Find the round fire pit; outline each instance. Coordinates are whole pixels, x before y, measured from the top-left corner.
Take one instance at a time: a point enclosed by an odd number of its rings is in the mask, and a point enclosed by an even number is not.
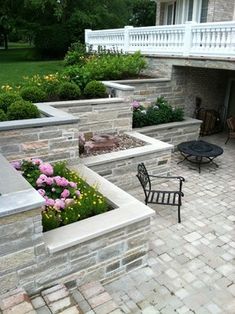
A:
[[[218,166],[214,161],[215,158],[220,155],[223,154],[223,149],[220,147],[216,145],[207,142],[205,141],[199,140],[197,141],[191,141],[183,142],[178,145],[178,149],[184,158],[183,160],[178,162],[178,164],[186,160],[190,162],[198,164],[199,170],[199,174],[201,171],[201,164],[208,163],[212,163],[218,167]]]

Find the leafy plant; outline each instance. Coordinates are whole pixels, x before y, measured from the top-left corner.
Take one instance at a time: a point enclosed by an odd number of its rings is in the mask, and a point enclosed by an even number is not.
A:
[[[20,94],[23,99],[29,101],[36,103],[36,102],[45,101],[47,96],[45,92],[40,88],[36,86],[25,86],[27,87],[23,87],[20,91]]]
[[[114,54],[92,55],[87,57],[83,66],[76,65],[67,67],[64,72],[65,76],[69,77],[69,79],[80,85],[81,89],[85,87],[87,83],[93,80],[109,80],[126,78],[135,77],[139,75],[140,71],[146,67],[146,63],[144,59],[139,52],[132,55]]]
[[[182,108],[172,108],[172,107],[167,101],[164,97],[159,97],[154,105],[148,106],[150,107],[145,108],[138,103],[139,102],[134,102],[132,103],[133,113],[133,128],[146,126],[150,125],[154,125],[171,122],[178,121],[182,121],[184,117],[184,112]]]
[[[61,100],[72,100],[79,99],[81,96],[81,91],[79,87],[79,86],[74,83],[68,82],[63,82],[65,83],[61,83],[58,90],[58,95]]]
[[[5,93],[0,93],[0,109],[1,109],[6,113],[8,109],[9,106],[13,103],[17,101],[23,100],[22,99],[19,94],[12,92],[3,92]]]
[[[5,112],[1,109],[0,110],[0,121],[7,121],[8,119],[8,118]]]
[[[14,120],[27,119],[36,118],[40,117],[40,113],[37,107],[32,103],[27,101],[21,100],[15,102],[10,105],[7,111],[7,115],[9,120]]]
[[[88,98],[100,98],[105,97],[107,96],[106,89],[105,85],[102,82],[98,81],[94,81],[96,80],[89,82],[84,89],[84,95]]]
[[[64,64],[67,66],[76,64],[81,65],[85,63],[85,57],[87,53],[86,50],[86,46],[80,42],[76,42],[72,44],[69,49],[65,56],[64,60]]]
[[[46,203],[46,207],[42,214],[42,218],[43,230],[46,231],[95,215],[109,210],[109,207],[105,198],[98,192],[96,188],[90,186],[74,172],[68,169],[64,162],[58,162],[53,166],[48,163],[44,163],[39,159],[33,159],[31,160],[24,160],[21,162],[12,162],[12,164],[17,170],[21,171],[22,175],[32,184],[45,199]]]

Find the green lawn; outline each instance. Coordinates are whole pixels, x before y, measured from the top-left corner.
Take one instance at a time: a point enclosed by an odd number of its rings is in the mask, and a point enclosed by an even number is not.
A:
[[[25,45],[19,45],[19,46],[10,43],[9,47],[10,47],[8,51],[0,50],[0,86],[7,84],[14,85],[20,85],[22,82],[22,76],[31,76],[37,74],[44,75],[57,72],[61,70],[63,66],[62,60],[44,61],[39,61],[33,60],[35,57],[35,53],[33,48],[29,48]],[[19,47],[21,48],[14,48]]]

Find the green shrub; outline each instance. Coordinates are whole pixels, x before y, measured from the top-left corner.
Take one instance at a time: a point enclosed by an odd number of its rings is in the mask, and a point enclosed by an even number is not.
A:
[[[20,92],[21,97],[25,100],[30,101],[34,103],[44,101],[46,100],[46,94],[41,88],[34,86],[26,86],[21,89]]]
[[[51,84],[44,84],[43,89],[45,91],[46,95],[46,100],[49,101],[55,101],[59,100],[59,90],[61,83],[62,82],[56,81],[52,82],[49,83]]]
[[[67,66],[77,64],[81,65],[85,63],[85,57],[87,54],[85,45],[79,42],[76,42],[71,45],[64,59],[64,64]]]
[[[88,98],[100,98],[105,97],[107,96],[106,89],[105,85],[101,82],[97,81],[94,80],[94,81],[89,82],[86,86],[84,90],[84,95]]]
[[[175,109],[167,102],[165,98],[161,97],[159,98],[158,98],[155,104],[150,106],[146,109],[142,106],[141,106],[137,104],[139,103],[135,102],[134,107],[132,104],[133,110],[133,126],[134,128],[152,125],[156,125],[164,123],[179,121],[182,121],[184,118],[184,113],[183,109],[179,108]]]
[[[1,109],[0,110],[0,121],[7,121],[8,119],[8,118],[5,112]]]
[[[6,113],[8,109],[9,106],[16,101],[19,101],[23,99],[18,94],[11,92],[6,92],[4,93],[0,93],[0,109],[1,109]]]
[[[78,85],[74,84],[76,83],[65,82],[60,85],[58,92],[59,98],[62,100],[72,100],[79,99],[81,95],[81,91]]]
[[[36,118],[40,117],[40,113],[38,109],[35,105],[30,102],[22,100],[20,100],[13,103],[8,107],[7,114],[9,120],[14,120],[27,119]]]
[[[175,108],[172,112],[172,119],[173,123],[175,121],[183,121],[184,119],[184,110],[181,108]]]
[[[89,81],[96,80],[110,80],[128,78],[134,77],[138,76],[141,70],[145,68],[146,64],[144,59],[139,52],[132,55],[112,54],[96,55],[92,55],[86,58],[86,63],[82,66],[76,65],[67,67],[64,72],[65,75],[69,77],[69,79],[80,85],[83,89]]]

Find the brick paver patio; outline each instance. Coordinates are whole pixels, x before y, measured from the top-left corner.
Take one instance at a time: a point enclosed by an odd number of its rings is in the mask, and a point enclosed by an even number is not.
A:
[[[223,134],[211,136],[202,139],[224,147],[224,154],[216,159],[219,169],[212,165],[204,165],[200,175],[195,165],[186,162],[176,165],[180,158],[179,152],[174,154],[172,162],[172,174],[185,176],[186,181],[183,188],[185,195],[182,208],[182,224],[177,224],[177,211],[172,207],[161,207],[154,205],[150,207],[156,210],[156,215],[152,222],[152,229],[149,258],[147,267],[135,271],[111,283],[105,285],[106,289],[120,307],[124,313],[141,313],[145,314],[160,313],[164,314],[179,313],[195,313],[199,314],[212,313],[226,313],[235,314],[235,230],[234,226],[235,220],[235,140],[230,140],[228,144],[224,146],[225,138]],[[143,194],[142,189],[130,192],[139,199],[143,201]]]

